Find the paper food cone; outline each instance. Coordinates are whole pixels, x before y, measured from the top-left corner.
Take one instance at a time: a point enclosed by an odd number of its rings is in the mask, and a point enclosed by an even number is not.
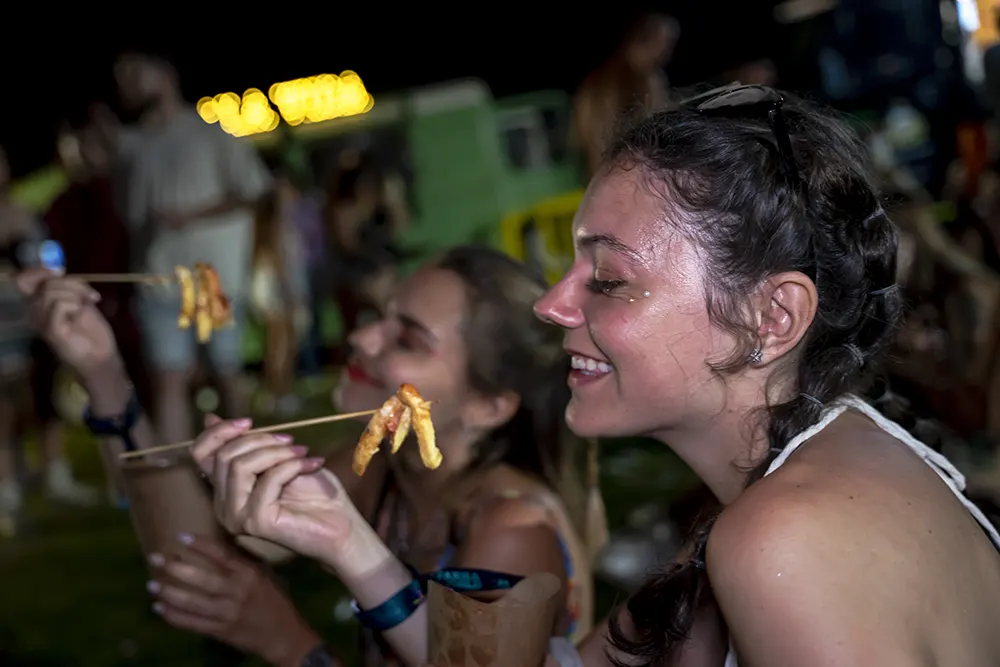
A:
[[[428,659],[433,667],[541,667],[545,660],[548,643],[556,618],[560,580],[550,573],[539,573],[524,579],[500,599],[490,603],[480,602],[431,581],[427,594],[429,641]]]
[[[196,534],[222,540],[225,536],[223,529],[215,520],[209,488],[198,472],[193,461],[186,457],[177,457],[130,460],[121,465],[122,478],[129,501],[129,510],[132,522],[143,552],[147,557],[153,553],[161,554],[168,559],[183,547],[177,539],[180,533]]]

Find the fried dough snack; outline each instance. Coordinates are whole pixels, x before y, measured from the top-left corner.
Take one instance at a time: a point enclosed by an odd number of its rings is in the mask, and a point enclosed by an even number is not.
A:
[[[363,475],[373,457],[379,450],[382,442],[389,432],[396,431],[402,420],[402,414],[406,409],[397,396],[391,396],[371,418],[355,449],[352,468],[357,475]]]
[[[353,463],[353,471],[359,476],[363,475],[374,455],[379,451],[381,444],[388,434],[393,434],[391,451],[394,455],[401,447],[412,427],[416,433],[422,461],[427,468],[434,469],[440,465],[443,457],[435,442],[435,435],[430,415],[430,403],[423,400],[416,388],[408,384],[403,384],[396,395],[389,398],[377,412],[372,416],[355,449]]]
[[[176,277],[180,288],[181,296],[181,309],[178,321],[178,326],[182,329],[186,329],[190,327],[194,318],[196,310],[196,287],[191,272],[187,267],[181,266],[176,266],[175,271]]]
[[[211,265],[204,263],[195,263],[195,270],[198,276],[201,290],[208,294],[208,309],[214,330],[227,326],[232,323],[232,315],[230,302],[223,292],[217,271]]]
[[[430,412],[430,403],[422,399],[416,388],[409,384],[403,384],[396,394],[400,400],[412,413],[412,425],[417,437],[421,458],[424,466],[430,469],[435,469],[440,466],[443,457],[436,445],[436,439]]]
[[[183,266],[174,267],[181,294],[181,311],[178,318],[178,326],[183,329],[190,328],[193,324],[196,328],[198,342],[205,343],[210,339],[213,331],[232,324],[232,315],[230,302],[222,291],[218,274],[211,265],[204,263],[195,263],[194,272]]]

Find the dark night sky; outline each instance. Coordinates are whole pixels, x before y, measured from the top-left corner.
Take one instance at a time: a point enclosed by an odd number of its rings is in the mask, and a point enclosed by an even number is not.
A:
[[[5,40],[0,50],[3,66],[4,103],[0,109],[0,141],[8,150],[15,174],[23,174],[51,161],[55,130],[61,118],[83,112],[92,100],[115,100],[110,69],[115,55],[125,48],[152,48],[170,55],[180,72],[185,95],[191,100],[229,90],[240,92],[252,86],[266,90],[271,83],[324,72],[357,71],[373,94],[465,76],[477,76],[488,81],[496,96],[544,88],[571,88],[611,51],[625,23],[641,6],[628,1],[615,3],[618,13],[597,13],[598,5],[584,15],[581,3],[574,14],[548,10],[545,14],[509,4],[500,9],[461,12],[434,19],[426,14],[389,12],[381,3],[358,4],[350,12],[317,12],[309,17],[281,18],[272,5],[262,19],[207,20],[196,16],[157,18],[153,6],[147,3],[125,14],[114,25],[143,28],[114,30],[108,14],[106,27],[75,30],[76,26],[95,25],[95,19],[67,15],[60,9],[59,26],[46,27],[43,21],[26,22],[24,38]],[[714,74],[739,59],[765,55],[771,39],[770,0],[685,0],[642,4],[642,8],[664,9],[682,20],[682,36],[671,78],[684,84]]]

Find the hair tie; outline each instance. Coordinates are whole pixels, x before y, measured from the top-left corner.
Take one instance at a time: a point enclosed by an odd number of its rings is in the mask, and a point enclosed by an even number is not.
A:
[[[869,293],[872,296],[879,296],[887,294],[899,288],[898,283],[894,283],[889,286],[874,290]]]
[[[805,393],[799,393],[799,397],[813,404],[822,409],[824,407],[824,403],[815,397]]]
[[[865,362],[865,358],[860,348],[856,345],[852,343],[849,343],[842,345],[854,358],[860,366],[864,366]]]

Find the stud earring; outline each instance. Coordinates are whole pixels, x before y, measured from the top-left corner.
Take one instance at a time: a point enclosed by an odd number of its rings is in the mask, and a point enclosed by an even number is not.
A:
[[[761,363],[763,359],[763,354],[762,349],[758,347],[751,352],[748,357],[748,360],[751,365],[757,365]]]

